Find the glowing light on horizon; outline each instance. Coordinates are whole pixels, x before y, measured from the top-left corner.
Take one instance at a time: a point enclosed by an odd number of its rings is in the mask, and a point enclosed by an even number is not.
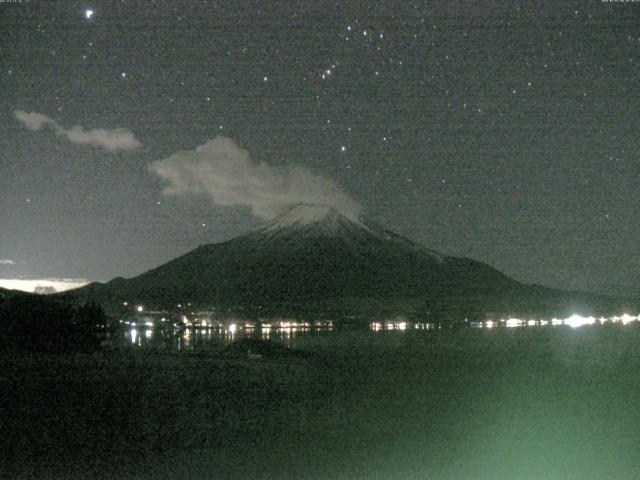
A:
[[[516,318],[501,319],[496,321],[492,320],[488,320],[484,322],[470,322],[470,327],[476,327],[491,328],[499,326],[503,326],[508,328],[521,327],[525,327],[546,326],[550,325],[555,326],[562,326],[564,325],[576,328],[586,325],[604,324],[608,322],[613,323],[621,323],[625,325],[633,322],[640,321],[640,315],[634,316],[626,313],[621,316],[615,316],[607,317],[601,316],[597,318],[593,316],[583,316],[578,314],[574,314],[566,318],[538,319],[540,320],[532,319],[527,320]]]
[[[632,322],[637,321],[640,319],[640,316],[636,317],[630,315],[625,313],[621,316],[620,321],[624,324],[622,325],[627,325],[627,324]]]
[[[267,340],[270,338],[271,331],[272,327],[270,323],[263,323],[265,324],[261,324],[261,338]]]
[[[511,328],[518,327],[522,326],[523,323],[522,320],[515,318],[508,318],[505,323],[506,327]]]
[[[87,285],[89,281],[85,279],[69,279],[46,278],[42,279],[0,279],[0,287],[11,290],[17,290],[31,293],[35,292],[36,287],[53,287],[56,292],[60,292],[77,288]]]
[[[580,327],[586,325],[593,325],[596,320],[593,316],[585,317],[575,314],[564,320],[564,324],[570,326],[574,328]]]

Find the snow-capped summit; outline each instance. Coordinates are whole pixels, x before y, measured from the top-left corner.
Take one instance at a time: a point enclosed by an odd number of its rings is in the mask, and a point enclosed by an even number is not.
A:
[[[339,239],[351,245],[368,245],[372,249],[376,245],[384,244],[395,245],[400,248],[411,250],[438,262],[442,262],[445,256],[396,234],[365,218],[341,212],[333,206],[314,204],[297,204],[244,237],[259,243],[266,241],[289,239],[295,243],[299,243],[306,238],[331,238],[335,240]]]
[[[291,233],[303,231],[310,233],[329,235],[338,235],[338,234],[361,229],[366,231],[370,231],[369,227],[359,218],[344,214],[340,212],[335,208],[331,206],[318,204],[297,204],[257,229],[254,234],[271,236],[287,232]]]
[[[432,309],[460,303],[460,299],[511,292],[519,289],[521,285],[486,265],[472,260],[446,256],[415,243],[364,218],[349,216],[329,205],[297,204],[252,232],[221,243],[205,245],[154,269],[130,279],[117,279],[105,284],[94,284],[70,293],[70,296],[112,305],[120,305],[124,302],[173,308],[188,301],[194,305],[222,308],[240,307],[274,315],[299,310],[329,314],[336,311],[355,312],[375,304],[384,310],[403,311],[415,308]]]

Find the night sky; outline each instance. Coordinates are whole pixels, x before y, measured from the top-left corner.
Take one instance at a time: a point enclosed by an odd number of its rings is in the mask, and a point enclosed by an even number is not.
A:
[[[1,1],[0,13],[0,279],[108,279],[139,274],[203,244],[223,241],[245,232],[306,194],[358,212],[386,227],[440,252],[484,261],[520,281],[562,288],[639,295],[640,271],[639,216],[640,2],[524,1],[363,2],[281,1]]]

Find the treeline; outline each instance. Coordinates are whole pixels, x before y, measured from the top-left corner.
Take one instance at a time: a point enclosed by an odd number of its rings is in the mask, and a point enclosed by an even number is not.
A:
[[[0,298],[0,348],[4,350],[15,350],[58,353],[67,352],[91,351],[98,348],[104,337],[107,324],[107,317],[101,307],[94,303],[76,305],[43,296],[26,294],[17,294]]]

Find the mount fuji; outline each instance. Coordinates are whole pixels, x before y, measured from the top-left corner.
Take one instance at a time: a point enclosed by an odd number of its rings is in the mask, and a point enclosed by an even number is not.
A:
[[[299,204],[253,231],[225,242],[201,246],[163,265],[130,279],[117,278],[106,283],[94,283],[61,295],[80,301],[96,301],[109,309],[126,303],[173,310],[180,304],[190,304],[192,309],[213,309],[256,315],[310,314],[317,315],[351,315],[398,314],[443,317],[481,317],[495,313],[532,313],[561,305],[592,303],[588,294],[571,294],[542,287],[521,284],[487,265],[474,260],[444,255],[422,246],[360,217],[342,214],[330,206]]]

